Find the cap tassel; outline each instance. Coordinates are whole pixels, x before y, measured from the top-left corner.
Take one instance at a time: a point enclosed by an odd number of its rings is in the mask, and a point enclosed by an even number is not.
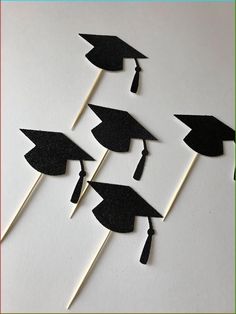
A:
[[[133,177],[136,180],[140,180],[143,172],[145,163],[146,157],[147,156],[149,152],[148,152],[145,140],[143,140],[144,149],[142,151],[142,156],[137,166],[134,174]]]
[[[149,228],[147,232],[148,234],[148,236],[145,243],[140,259],[140,262],[143,264],[147,264],[151,248],[152,238],[155,232],[154,231],[151,219],[151,217],[148,217],[149,224]]]
[[[136,64],[135,71],[136,71],[133,79],[130,91],[134,93],[136,93],[138,89],[139,83],[139,72],[142,70],[136,58],[134,59]]]
[[[78,201],[80,197],[81,192],[83,184],[83,180],[86,175],[86,173],[84,169],[84,166],[82,161],[80,161],[81,165],[81,170],[79,174],[79,179],[76,185],[71,198],[71,202],[76,204]]]

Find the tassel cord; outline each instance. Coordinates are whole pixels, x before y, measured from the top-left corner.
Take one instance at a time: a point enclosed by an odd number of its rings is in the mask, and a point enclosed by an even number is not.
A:
[[[71,198],[71,202],[73,203],[77,203],[80,197],[81,192],[83,184],[83,180],[86,175],[86,174],[82,160],[80,162],[81,166],[81,170],[79,174],[79,179],[76,185]]]
[[[136,93],[138,89],[139,83],[139,72],[142,71],[142,70],[139,64],[137,59],[136,58],[134,59],[136,64],[135,71],[135,73],[132,83],[130,91],[134,93]]]
[[[143,140],[144,149],[142,151],[142,156],[137,166],[134,174],[133,177],[136,180],[140,180],[143,172],[146,159],[146,155],[147,157],[149,153],[147,147],[145,140]]]
[[[149,227],[148,232],[147,230],[148,235],[140,258],[140,262],[143,264],[147,264],[149,257],[151,248],[152,238],[152,237],[155,233],[155,231],[154,231],[151,219],[151,217],[148,217]]]

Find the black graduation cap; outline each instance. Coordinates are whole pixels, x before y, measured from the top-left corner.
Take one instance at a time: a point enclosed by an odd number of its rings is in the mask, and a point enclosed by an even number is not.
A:
[[[83,183],[83,178],[87,175],[84,169],[83,160],[95,160],[83,150],[66,136],[62,133],[36,130],[24,129],[20,129],[36,146],[26,154],[25,153],[25,157],[28,162],[33,168],[42,173],[49,175],[61,175],[66,172],[66,168],[67,160],[80,160],[81,167],[81,171],[79,174],[79,179],[72,195],[71,202],[76,203],[78,201]]]
[[[154,235],[154,231],[151,219],[151,217],[162,218],[162,215],[158,212],[139,195],[130,187],[128,186],[112,184],[88,181],[88,182],[103,199],[103,201],[93,209],[93,213],[100,223],[107,228],[115,232],[124,233],[132,232],[134,229],[134,224],[135,216],[141,216],[148,217],[149,227],[148,232],[148,236],[144,246],[140,260],[141,263],[146,264],[149,256],[151,245],[152,236]]]
[[[175,116],[189,127],[192,129],[184,139],[184,142],[195,151],[203,155],[210,156],[218,156],[223,154],[223,141],[235,141],[235,131],[231,128],[213,116],[207,115],[182,115],[176,114]]]
[[[146,157],[148,154],[148,152],[145,140],[158,140],[150,133],[139,123],[126,111],[108,108],[89,104],[89,106],[102,121],[98,126],[91,130],[98,142],[110,150],[117,152],[127,152],[129,149],[131,139],[142,139],[144,147],[141,158],[134,174],[133,178],[137,180],[141,178],[145,162]]]
[[[78,34],[83,38],[95,47],[87,53],[86,56],[89,61],[96,66],[105,70],[112,71],[118,71],[123,69],[123,58],[134,58],[136,66],[135,69],[136,72],[133,80],[131,88],[131,92],[136,93],[138,88],[139,76],[139,72],[142,70],[139,64],[137,59],[142,58],[148,58],[141,53],[116,36],[101,35],[83,34]]]

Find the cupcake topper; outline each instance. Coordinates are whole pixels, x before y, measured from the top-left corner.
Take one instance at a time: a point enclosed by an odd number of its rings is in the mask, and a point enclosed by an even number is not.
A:
[[[107,149],[106,153],[109,150],[116,152],[125,152],[129,151],[131,139],[141,139],[143,142],[143,146],[142,155],[134,173],[133,178],[136,180],[140,180],[143,173],[144,168],[147,155],[149,154],[146,143],[147,140],[158,140],[138,122],[126,111],[103,107],[90,104],[88,105],[102,121],[99,125],[92,129],[92,133],[99,143],[103,145]],[[79,201],[71,213],[72,217],[78,206]],[[81,200],[83,195],[82,194],[79,200]]]
[[[167,207],[166,212],[163,220],[166,218],[172,207],[178,195],[196,160],[198,155],[199,154],[211,157],[219,156],[224,153],[223,148],[223,141],[235,141],[235,131],[231,128],[213,116],[205,115],[183,115],[177,114],[174,116],[191,128],[191,130],[188,134],[184,139],[184,142],[192,149],[196,152],[179,183],[177,188],[172,197]]]
[[[82,286],[95,264],[105,245],[112,232],[127,233],[132,232],[134,229],[135,216],[147,217],[148,219],[149,228],[147,232],[148,234],[140,259],[141,264],[146,264],[148,261],[153,236],[155,233],[151,218],[162,218],[162,215],[158,212],[149,204],[136,192],[132,188],[128,186],[104,183],[96,182],[88,182],[93,188],[104,200],[94,208],[93,212],[98,221],[105,227],[109,229],[108,233],[98,249],[87,270],[80,281],[73,295],[68,304],[67,309],[69,309],[76,297],[77,297]]]
[[[66,136],[63,133],[34,130],[22,129],[21,130],[36,146],[27,153],[26,152],[25,158],[32,167],[40,173],[38,177],[30,189],[30,190],[4,234],[1,240],[3,240],[14,225],[34,191],[44,174],[45,175],[54,175],[52,176],[63,175],[66,171],[66,165],[68,160],[79,160],[81,165],[81,170],[79,174],[79,178],[71,198],[71,202],[77,203],[79,198],[83,183],[83,180],[86,175],[84,168],[83,160],[95,160]]]
[[[123,69],[123,59],[134,59],[135,63],[135,72],[130,91],[135,94],[138,90],[139,82],[139,74],[142,70],[138,62],[138,59],[148,58],[147,57],[116,36],[103,35],[83,34],[78,34],[94,47],[86,54],[86,58],[93,64],[97,67],[101,69],[98,74],[83,103],[80,110],[75,119],[72,125],[72,129],[74,128],[87,104],[101,76],[103,70],[112,71],[119,71]]]

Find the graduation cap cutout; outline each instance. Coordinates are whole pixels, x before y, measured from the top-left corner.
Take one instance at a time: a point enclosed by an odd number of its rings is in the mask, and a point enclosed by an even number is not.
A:
[[[165,220],[173,205],[183,185],[195,163],[199,154],[211,157],[215,156],[219,156],[223,154],[223,141],[235,141],[235,131],[231,128],[213,116],[207,115],[187,115],[175,114],[174,116],[187,125],[191,130],[184,139],[184,142],[192,149],[196,152],[188,166],[185,171],[176,190],[171,198],[171,200],[169,203],[165,212],[163,221]],[[235,172],[234,174],[234,180],[235,178]]]
[[[96,66],[102,69],[110,71],[118,71],[123,69],[123,58],[133,58],[135,61],[135,73],[133,81],[131,87],[130,92],[136,93],[138,89],[139,79],[139,72],[142,70],[138,62],[138,59],[143,58],[148,58],[141,53],[116,36],[103,35],[79,34],[79,35],[91,44],[94,48],[87,53],[86,56],[89,61]]]
[[[207,115],[184,115],[174,114],[177,118],[192,129],[184,139],[184,142],[191,148],[198,153],[203,155],[210,156],[219,156],[223,154],[223,141],[235,141],[235,131],[231,128],[213,116]]]
[[[141,158],[134,173],[133,178],[139,181],[142,175],[145,163],[146,157],[149,153],[146,145],[146,140],[158,140],[150,133],[139,123],[126,111],[103,107],[90,104],[88,105],[94,112],[102,121],[99,125],[92,129],[92,133],[99,143],[108,149],[112,151],[119,152],[127,152],[129,149],[131,139],[142,139],[144,147]]]
[[[71,203],[76,203],[79,198],[83,183],[83,179],[86,175],[84,167],[83,160],[95,160],[83,150],[66,136],[62,133],[57,132],[41,131],[37,130],[21,129],[21,130],[36,146],[26,154],[25,153],[25,157],[28,162],[32,167],[38,171],[47,175],[61,175],[66,172],[66,168],[67,160],[79,160],[81,165],[81,170],[79,174],[79,179],[77,183],[71,198]]]
[[[88,183],[92,186],[97,193],[103,198],[103,201],[93,209],[93,213],[100,223],[105,227],[115,232],[124,233],[132,232],[134,230],[134,226],[135,216],[140,216],[147,217],[149,223],[148,236],[143,249],[140,260],[141,264],[146,264],[148,260],[151,247],[152,237],[155,233],[153,227],[151,217],[162,218],[162,215],[158,212],[130,187],[129,186],[112,184],[96,182],[89,181]]]

